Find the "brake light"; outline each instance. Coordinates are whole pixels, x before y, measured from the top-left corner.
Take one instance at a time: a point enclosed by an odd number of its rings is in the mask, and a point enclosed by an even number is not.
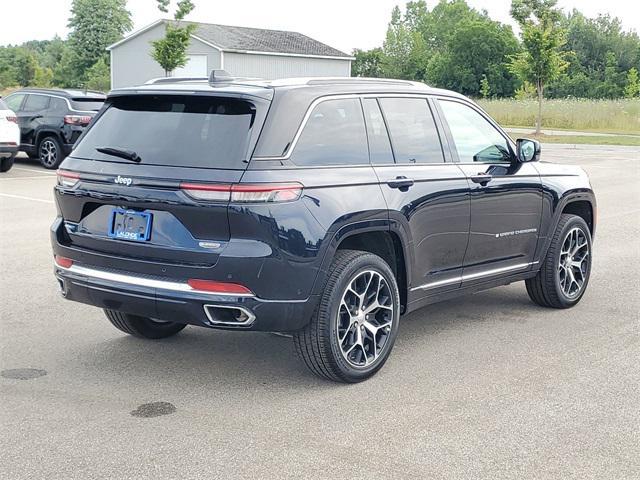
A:
[[[9,115],[5,117],[7,121],[13,123],[17,124],[18,122],[18,120],[16,116],[13,116]]]
[[[244,286],[239,284],[197,279],[189,279],[187,282],[190,287],[195,290],[226,294],[247,295],[252,295],[251,290]]]
[[[206,184],[180,183],[180,189],[193,199],[207,201],[218,202],[228,202],[230,199],[230,194],[231,186],[222,184]]]
[[[85,126],[89,124],[93,116],[83,115],[64,115],[64,123],[69,125],[80,126]]]
[[[240,184],[226,185],[183,183],[180,184],[180,188],[188,195],[196,200],[215,201],[229,201],[237,203],[272,203],[294,201],[300,198],[303,188],[303,184],[295,183],[271,184]]]
[[[57,173],[57,181],[58,185],[68,188],[71,188],[77,184],[81,176],[77,173],[64,170],[57,170],[56,175]]]
[[[69,258],[56,255],[54,255],[54,260],[57,265],[61,267],[66,269],[70,268],[73,264],[73,260],[69,259]]]

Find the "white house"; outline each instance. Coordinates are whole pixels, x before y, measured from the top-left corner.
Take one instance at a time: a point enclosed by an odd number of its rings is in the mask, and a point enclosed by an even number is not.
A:
[[[189,62],[182,68],[176,69],[173,76],[186,76],[207,77],[212,69],[223,69],[233,75],[269,79],[306,76],[349,76],[353,57],[311,38],[296,32],[196,23],[197,27],[191,37],[191,42],[187,52]],[[111,55],[111,78],[112,88],[116,88],[141,84],[153,78],[165,76],[165,72],[151,56],[152,42],[163,37],[167,20],[158,20],[107,48]]]

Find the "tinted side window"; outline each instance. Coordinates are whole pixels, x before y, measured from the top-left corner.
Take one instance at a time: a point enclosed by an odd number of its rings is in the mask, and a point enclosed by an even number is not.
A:
[[[394,163],[393,154],[386,126],[380,109],[376,99],[364,99],[363,104],[369,145],[370,159],[373,164],[383,164]]]
[[[23,94],[15,94],[5,98],[5,101],[9,108],[15,112],[19,110],[23,99],[25,95]]]
[[[53,113],[58,114],[64,114],[67,112],[68,108],[66,101],[60,98],[51,97],[49,106],[49,110]]]
[[[392,140],[396,163],[436,163],[445,162],[439,137],[431,111],[426,99],[408,98],[381,98],[380,102],[385,116]]]
[[[465,163],[479,162],[486,163],[502,163],[511,161],[512,155],[506,139],[481,115],[475,110],[459,102],[440,100],[440,104],[455,144],[460,162]]]
[[[49,97],[42,95],[32,95],[28,95],[23,108],[23,111],[30,112],[40,111],[46,109],[49,103]]]
[[[359,99],[350,99],[324,100],[314,108],[301,134],[292,156],[293,162],[297,165],[321,166],[328,165],[352,165],[369,163],[366,136],[362,110]]]

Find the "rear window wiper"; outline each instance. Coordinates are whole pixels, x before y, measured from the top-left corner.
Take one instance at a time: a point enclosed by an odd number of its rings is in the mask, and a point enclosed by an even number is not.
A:
[[[133,151],[109,147],[96,147],[96,150],[101,153],[109,155],[114,156],[128,160],[138,163],[142,160],[140,156],[135,152]]]

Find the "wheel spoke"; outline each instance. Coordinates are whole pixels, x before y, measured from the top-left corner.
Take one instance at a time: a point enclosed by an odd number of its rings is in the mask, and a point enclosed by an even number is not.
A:
[[[578,295],[583,288],[586,280],[586,274],[589,268],[590,256],[587,233],[579,227],[574,227],[566,234],[565,239],[562,244],[557,272],[558,276],[559,285],[562,291],[567,297],[572,298]]]
[[[393,326],[394,316],[394,309],[391,291],[385,278],[377,271],[370,270],[361,273],[351,280],[343,295],[338,311],[338,319],[337,338],[344,358],[352,365],[361,368],[369,365],[378,358],[384,349],[388,338],[388,333]]]

